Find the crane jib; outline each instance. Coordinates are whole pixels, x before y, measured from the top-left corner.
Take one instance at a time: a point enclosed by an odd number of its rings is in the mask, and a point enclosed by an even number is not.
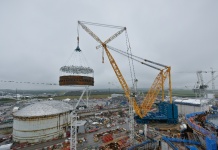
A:
[[[151,61],[150,60],[144,59],[144,61],[149,62],[153,64],[161,66],[167,68],[167,66],[162,64]]]

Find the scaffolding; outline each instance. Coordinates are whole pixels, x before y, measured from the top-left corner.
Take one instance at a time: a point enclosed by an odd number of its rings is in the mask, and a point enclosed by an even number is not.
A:
[[[71,128],[70,132],[71,130],[70,139],[70,150],[77,150],[77,115],[74,109],[71,113]]]

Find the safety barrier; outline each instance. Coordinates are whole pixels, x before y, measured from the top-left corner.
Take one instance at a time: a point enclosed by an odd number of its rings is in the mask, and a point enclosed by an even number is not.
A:
[[[133,146],[127,149],[129,150],[133,150],[137,148],[141,148],[140,147],[148,145],[152,143],[154,144],[158,142],[155,140],[147,140],[139,144]]]
[[[186,145],[186,147],[190,150],[199,150],[194,146]]]
[[[206,138],[205,142],[206,140],[206,149],[211,150],[217,150],[217,147],[216,140],[213,140],[207,137]]]
[[[218,125],[216,125],[209,120],[209,119],[218,118],[218,114],[211,114],[207,116],[206,119],[206,123],[210,124],[212,126],[216,129],[218,129]]]
[[[218,142],[216,134],[212,133],[209,131],[200,126],[195,124],[195,122],[191,121],[191,117],[192,118],[198,115],[206,113],[204,112],[194,112],[196,113],[187,114],[185,118],[186,120],[186,121],[190,127],[201,133],[201,134],[205,136],[206,146],[207,149],[213,150],[217,150],[217,148],[216,143]],[[210,117],[214,116],[212,115],[210,116],[208,117]]]
[[[197,145],[201,145],[201,143],[196,141],[183,139],[175,138],[171,138],[163,136],[162,139],[163,140],[171,146],[172,149],[173,147],[173,150],[179,150],[172,142],[184,143]]]
[[[201,114],[203,114],[206,112],[193,112],[195,113],[187,114],[185,118],[188,125],[192,128],[199,132],[205,136],[207,136],[211,138],[212,139],[216,140],[216,138],[217,138],[215,134],[211,133],[211,132],[198,125],[193,122],[190,121],[190,118],[194,117]]]

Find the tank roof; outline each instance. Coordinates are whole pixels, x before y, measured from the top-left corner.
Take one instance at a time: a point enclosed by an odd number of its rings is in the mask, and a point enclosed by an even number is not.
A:
[[[174,103],[177,104],[182,104],[186,105],[184,104],[191,105],[195,105],[206,104],[211,100],[207,99],[196,99],[192,98],[194,99],[190,98],[180,98],[182,99],[178,99],[174,100]]]
[[[73,107],[69,104],[61,101],[57,101],[54,100],[50,101],[44,101],[35,103],[27,106],[20,110],[19,110],[13,114],[13,116],[22,117],[30,117],[43,116],[47,116],[57,114],[63,113],[69,111],[73,109]]]

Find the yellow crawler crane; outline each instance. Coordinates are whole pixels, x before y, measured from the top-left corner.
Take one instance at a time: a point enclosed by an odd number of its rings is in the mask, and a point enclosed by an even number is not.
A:
[[[171,72],[171,67],[160,64],[146,59],[143,59],[137,56],[131,55],[112,47],[107,45],[110,42],[126,30],[126,27],[113,26],[109,25],[99,24],[81,21],[78,21],[78,24],[100,44],[96,47],[97,49],[101,47],[103,47],[106,53],[112,67],[119,81],[130,104],[131,105],[132,105],[135,112],[140,118],[136,118],[138,123],[148,123],[150,119],[153,120],[157,119],[158,120],[165,120],[169,123],[176,123],[178,120],[178,110],[176,106],[172,104],[172,96],[171,81],[171,77],[170,70]],[[141,105],[139,106],[136,101],[135,96],[133,91],[131,94],[131,91],[126,82],[116,62],[111,54],[108,49],[108,48],[117,52],[134,60],[152,68],[156,69],[160,71],[158,75],[155,79],[150,89],[144,98],[144,99]],[[156,99],[158,94],[159,94],[160,90],[162,90],[162,100],[164,100],[164,83],[167,77],[169,80],[169,89],[170,105],[166,104],[164,104],[158,109],[165,109],[160,111],[160,114],[155,114],[154,113],[152,117],[146,117]],[[88,28],[85,24],[101,26],[106,27],[116,27],[120,29],[120,30],[113,35],[104,42],[101,41],[99,37]],[[163,67],[163,69],[161,69],[153,65],[157,65],[158,66]],[[154,64],[152,65],[148,64],[149,63]],[[176,113],[175,115],[174,117],[174,113]],[[139,60],[141,59],[142,61]],[[161,113],[161,118],[160,116]],[[142,120],[139,119],[141,118]]]

